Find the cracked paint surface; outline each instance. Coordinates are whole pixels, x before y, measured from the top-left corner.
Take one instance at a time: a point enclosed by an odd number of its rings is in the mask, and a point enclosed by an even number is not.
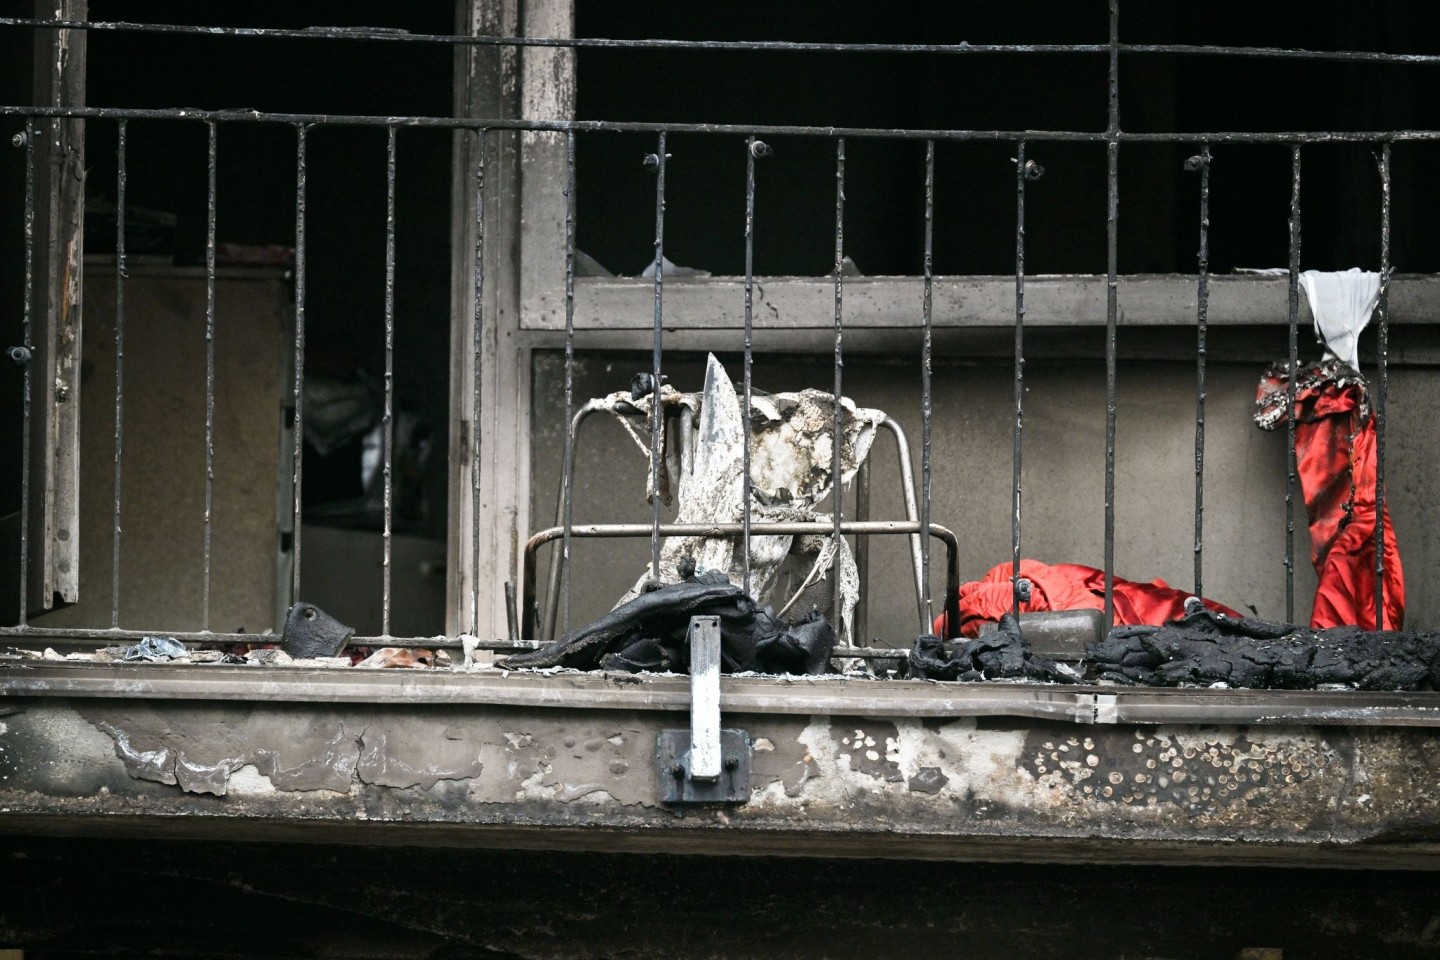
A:
[[[874,838],[905,834],[996,844],[1031,838],[1331,844],[1374,839],[1403,831],[1408,836],[1440,836],[1440,792],[1428,771],[1440,767],[1440,744],[1424,731],[1395,728],[1130,727],[998,719],[727,714],[726,723],[749,731],[753,745],[750,801],[730,808],[673,808],[657,803],[656,737],[683,724],[684,713],[446,705],[259,704],[104,700],[36,700],[9,716],[0,738],[0,810],[61,814],[200,814],[221,817],[466,825],[713,829],[765,846],[776,831]]]

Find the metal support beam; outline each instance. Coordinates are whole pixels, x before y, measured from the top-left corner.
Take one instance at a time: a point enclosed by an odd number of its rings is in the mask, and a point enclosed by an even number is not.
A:
[[[690,723],[690,764],[687,773],[691,780],[714,783],[721,773],[719,680],[721,647],[720,621],[718,616],[698,616],[691,618],[689,629],[691,692]]]

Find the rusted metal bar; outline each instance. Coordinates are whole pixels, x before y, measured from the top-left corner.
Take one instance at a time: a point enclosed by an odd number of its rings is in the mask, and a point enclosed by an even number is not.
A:
[[[870,545],[868,537],[858,537],[854,555],[857,577],[861,587],[852,618],[854,635],[862,642],[869,638],[869,601]],[[871,519],[870,505],[871,499],[871,462],[868,458],[857,466],[855,478],[856,501],[855,520],[864,522]]]
[[[1118,160],[1120,124],[1119,103],[1119,0],[1109,0],[1110,45],[1108,88],[1107,161],[1107,291],[1106,334],[1106,414],[1104,512],[1104,615],[1107,628],[1114,623],[1115,456],[1116,416],[1116,377],[1118,305],[1117,301],[1118,233]]]
[[[292,600],[301,596],[302,511],[302,487],[304,432],[304,405],[303,401],[306,294],[306,160],[307,127],[304,123],[296,125],[297,141],[295,244],[295,314],[293,413],[293,454],[292,477],[293,491],[292,524]]]
[[[471,421],[468,436],[470,459],[471,509],[470,623],[467,632],[474,634],[478,629],[480,585],[480,513],[481,459],[482,365],[484,306],[485,206],[486,127],[475,129],[475,229],[471,403]]]
[[[1294,567],[1295,493],[1298,477],[1295,430],[1296,402],[1296,381],[1298,374],[1298,334],[1299,282],[1301,247],[1301,207],[1300,203],[1301,163],[1300,144],[1292,144],[1290,149],[1291,161],[1291,186],[1289,228],[1289,300],[1287,383],[1286,393],[1287,411],[1287,466],[1285,504],[1285,618],[1287,622],[1294,622]]]
[[[564,528],[557,526],[533,534],[526,543],[522,587],[522,638],[528,643],[534,641],[533,628],[535,620],[537,555],[540,547],[564,536]],[[928,526],[929,535],[940,539],[947,548],[946,589],[946,611],[949,623],[959,623],[958,596],[959,580],[958,540],[953,532],[937,524]],[[840,524],[840,535],[913,535],[923,532],[919,521],[845,521]],[[743,525],[738,522],[726,523],[672,523],[659,525],[660,536],[734,537],[743,533]],[[653,528],[651,524],[592,524],[575,526],[571,531],[571,537],[598,538],[628,538],[649,536]],[[762,535],[792,536],[835,533],[833,522],[810,521],[806,522],[770,522],[752,523],[752,531]]]
[[[1200,233],[1198,259],[1197,302],[1196,402],[1194,462],[1195,475],[1194,538],[1194,596],[1203,596],[1203,557],[1204,477],[1207,345],[1209,294],[1209,182],[1211,157],[1208,144],[1203,144],[1200,153],[1189,158],[1185,164],[1186,169],[1200,172]]]
[[[205,473],[203,553],[202,629],[209,631],[211,622],[212,551],[213,541],[215,434],[215,307],[217,130],[215,122],[207,122],[207,205],[206,238],[206,372]]]
[[[553,640],[557,626],[563,622],[564,629],[568,629],[571,585],[570,547],[562,544],[562,550],[552,555],[548,581],[548,601],[539,636]],[[571,464],[568,480],[563,470],[557,496],[555,524],[568,531],[573,524],[573,474],[576,446],[579,428],[590,415],[605,409],[597,400],[590,400],[568,419],[565,440],[564,462]],[[564,605],[563,621],[561,614],[562,601]]]
[[[574,412],[574,378],[575,366],[574,307],[576,204],[576,141],[574,131],[569,131],[566,136],[565,231],[565,306],[564,393],[566,434],[563,458],[559,507],[565,532],[559,562],[559,571],[562,581],[559,591],[562,629],[568,630],[570,621],[571,545],[570,531],[573,524],[573,507],[575,440],[579,422]],[[549,610],[549,627],[553,631],[555,623],[555,610],[553,606]],[[555,594],[555,582],[552,576],[551,593]]]
[[[919,530],[928,529],[931,524],[922,520],[916,499],[911,452],[905,432],[898,422],[887,415],[878,426],[891,434],[896,444],[897,463],[901,484],[901,490],[907,521],[920,524],[911,538],[910,551],[915,587],[915,593],[921,633],[928,632],[930,624],[929,608],[926,602],[924,586],[924,562],[923,551],[928,545],[928,539],[919,534]],[[869,517],[857,517],[863,520]]]
[[[1124,142],[1242,144],[1382,143],[1440,141],[1440,129],[1411,129],[1372,131],[1205,131],[1119,132],[1113,136],[1104,131],[886,128],[800,125],[529,119],[508,117],[476,118],[275,112],[252,110],[205,110],[190,108],[51,107],[0,105],[0,116],[89,119],[136,119],[189,121],[250,122],[318,126],[366,126],[474,130],[477,123],[490,130],[604,132],[689,133],[769,137],[774,136],[962,142],[1083,142],[1095,143]]]
[[[393,465],[394,420],[394,378],[396,231],[396,174],[397,130],[392,126],[387,128],[386,165],[385,291],[384,296],[385,356],[383,423],[384,427],[382,567],[382,636],[391,635],[392,578]]]
[[[835,176],[836,186],[834,248],[834,354],[833,377],[833,428],[831,473],[832,487],[833,534],[836,544],[835,571],[839,569],[839,549],[841,545],[843,513],[841,402],[843,395],[843,283],[845,178],[845,138],[838,138],[836,146],[836,161]],[[832,592],[832,621],[839,635],[843,633],[841,596],[837,575],[832,578],[835,588]]]
[[[659,482],[663,412],[662,393],[664,235],[666,148],[667,136],[665,130],[659,133],[657,153],[647,156],[647,165],[656,176],[656,221],[654,241],[654,299],[650,415],[650,471],[648,489],[652,509],[651,542],[652,578],[660,581],[660,538],[661,508]]]
[[[1017,141],[1015,163],[1016,173],[1015,276],[1014,366],[1013,371],[1014,407],[1012,433],[1013,446],[1012,455],[1011,542],[1012,551],[1011,606],[1013,614],[1019,618],[1021,598],[1020,576],[1022,531],[1022,470],[1023,436],[1025,280],[1025,192],[1028,175],[1025,140]]]
[[[35,349],[33,335],[35,245],[34,240],[35,205],[35,158],[38,129],[32,120],[26,118],[22,144],[25,150],[24,243],[24,281],[22,327],[22,339],[17,352],[11,355],[23,365],[21,461],[21,486],[19,540],[18,626],[23,629],[27,625],[30,598],[29,575],[29,532],[30,510],[33,362]]]
[[[751,136],[746,143],[745,277],[744,282],[743,380],[742,418],[743,435],[742,448],[742,515],[744,530],[742,537],[743,569],[742,587],[748,595],[751,588],[750,530],[752,515],[751,437],[752,427],[750,418],[753,390],[753,345],[754,231],[756,182],[755,163],[762,150],[768,154],[768,146]]]
[[[935,171],[935,143],[933,139],[926,142],[922,317],[921,388],[922,454],[921,458],[922,486],[919,518],[922,529],[928,529],[931,519],[932,497],[932,461],[931,457],[933,400],[932,390],[933,266],[934,179]],[[922,610],[922,629],[928,629],[933,616],[930,579],[931,561],[929,537],[920,537],[921,567],[920,578]]]
[[[1374,592],[1375,630],[1382,630],[1387,628],[1384,615],[1385,536],[1386,492],[1386,415],[1388,396],[1388,357],[1389,289],[1391,265],[1391,144],[1383,143],[1378,160],[1382,192],[1381,225],[1381,281],[1376,310],[1377,326],[1377,387],[1375,399],[1376,461],[1375,520],[1374,542],[1375,564],[1374,568],[1375,586]],[[1401,629],[1401,623],[1388,624],[1391,629]]]
[[[1074,54],[1110,52],[1109,44],[984,44],[842,43],[779,41],[514,37],[429,34],[364,27],[336,27],[318,26],[298,29],[143,23],[116,21],[49,20],[11,17],[0,18],[0,26],[189,35],[215,37],[366,41],[524,47],[750,51],[757,52],[888,53],[928,53],[954,55],[989,54]],[[1162,54],[1406,64],[1440,64],[1440,55],[1348,50],[1324,51],[1298,48],[1225,45],[1120,43],[1119,52],[1149,55]]]
[[[125,285],[127,270],[125,236],[126,218],[127,145],[128,121],[117,121],[117,175],[116,179],[117,201],[115,298],[115,364],[114,387],[112,549],[110,626],[118,629],[119,621],[121,554],[122,473],[124,428],[124,371]]]

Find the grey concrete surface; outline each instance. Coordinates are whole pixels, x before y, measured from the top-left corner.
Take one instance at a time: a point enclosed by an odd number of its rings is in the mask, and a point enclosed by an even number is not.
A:
[[[480,704],[275,703],[48,698],[8,699],[0,726],[0,831],[116,836],[156,830],[169,837],[307,838],[315,841],[882,858],[1264,863],[1273,865],[1435,867],[1440,807],[1432,776],[1440,743],[1424,728],[1087,724],[1005,717],[931,717],[726,713],[723,724],[747,731],[753,745],[748,801],[732,808],[663,806],[655,759],[659,731],[684,727],[683,715],[649,709],[530,708]]]

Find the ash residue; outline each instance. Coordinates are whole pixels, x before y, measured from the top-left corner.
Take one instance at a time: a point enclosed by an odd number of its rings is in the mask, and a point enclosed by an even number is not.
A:
[[[925,635],[917,638],[908,656],[911,675],[935,680],[1028,679],[1064,683],[1080,682],[1080,674],[1069,666],[1036,654],[1029,648],[1013,615],[1005,614],[998,623],[999,628],[976,639],[948,644],[936,635]]]
[[[1440,634],[1365,630],[1350,626],[1323,630],[1246,618],[1232,618],[1201,609],[1160,627],[1140,626],[1113,628],[1107,639],[1090,646],[1087,656],[1099,678],[1123,683],[1164,686],[1224,684],[1247,688],[1311,689],[1326,685],[1342,684],[1365,690],[1440,690]]]

